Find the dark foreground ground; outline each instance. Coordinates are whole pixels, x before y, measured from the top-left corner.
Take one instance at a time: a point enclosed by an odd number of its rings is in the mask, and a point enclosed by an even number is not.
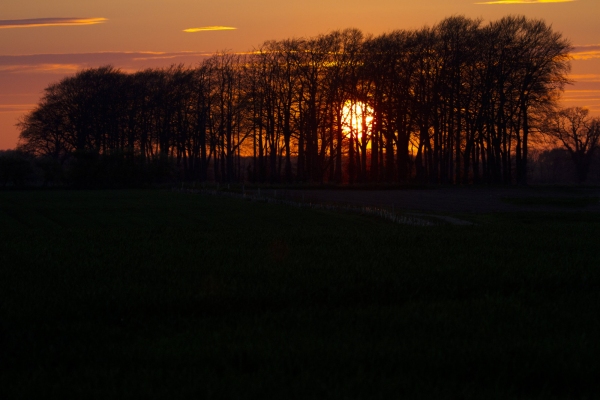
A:
[[[600,261],[598,241],[600,224],[593,193],[566,193],[579,199],[562,201],[554,194],[504,196],[500,202],[508,209],[430,209],[415,207],[404,210],[466,215],[475,225],[422,227],[396,224],[371,217],[202,195],[152,191],[0,192],[0,398],[33,398],[69,395],[90,398],[276,398],[592,399],[600,397]]]
[[[294,194],[296,198],[303,197],[305,201],[322,202],[332,202],[340,204],[348,204],[393,207],[397,210],[442,213],[484,213],[507,212],[548,211],[587,211],[600,212],[600,187],[549,187],[501,187],[437,188],[402,190],[298,190],[288,192]],[[270,191],[262,191],[268,195]]]

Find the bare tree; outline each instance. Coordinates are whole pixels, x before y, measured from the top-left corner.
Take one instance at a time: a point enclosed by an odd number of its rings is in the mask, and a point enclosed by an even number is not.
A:
[[[559,142],[569,153],[576,168],[577,178],[580,183],[585,181],[588,175],[593,157],[600,144],[600,118],[590,118],[588,109],[576,107],[563,109],[553,113],[548,118],[543,130],[550,138]]]

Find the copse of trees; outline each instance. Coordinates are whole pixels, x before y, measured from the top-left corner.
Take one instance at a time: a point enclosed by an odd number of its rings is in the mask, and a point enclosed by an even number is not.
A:
[[[570,43],[543,21],[511,16],[485,25],[481,21],[456,16],[416,31],[395,31],[372,38],[353,28],[311,38],[268,41],[249,54],[217,54],[191,69],[176,65],[166,69],[151,69],[129,74],[107,67],[85,70],[47,87],[39,105],[21,121],[20,149],[51,160],[60,165],[82,165],[83,160],[111,157],[122,168],[176,175],[178,179],[195,180],[278,182],[402,182],[413,181],[453,184],[482,183],[527,183],[529,145],[548,112],[554,109],[568,76]]]

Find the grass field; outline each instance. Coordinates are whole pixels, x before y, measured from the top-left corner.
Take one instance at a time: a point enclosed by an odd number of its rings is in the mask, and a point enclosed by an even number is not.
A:
[[[519,213],[469,215],[476,226],[413,227],[352,214],[339,214],[234,199],[158,191],[33,191],[0,193],[0,398],[33,398],[74,395],[84,398],[183,398],[546,399],[591,399],[600,397],[600,215],[596,213]]]

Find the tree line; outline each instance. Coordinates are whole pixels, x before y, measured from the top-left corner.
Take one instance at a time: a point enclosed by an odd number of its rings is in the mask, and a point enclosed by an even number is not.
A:
[[[125,165],[159,173],[175,174],[177,179],[198,181],[309,182],[363,183],[412,181],[447,184],[492,183],[527,183],[529,148],[547,117],[556,107],[570,68],[570,43],[545,22],[512,15],[487,24],[458,15],[418,30],[398,30],[374,37],[353,28],[312,37],[268,41],[247,54],[218,53],[193,68],[177,66],[126,73],[109,66],[83,70],[47,87],[37,107],[21,120],[19,149],[47,159],[57,168],[66,165],[84,167],[102,162],[122,174]]]

